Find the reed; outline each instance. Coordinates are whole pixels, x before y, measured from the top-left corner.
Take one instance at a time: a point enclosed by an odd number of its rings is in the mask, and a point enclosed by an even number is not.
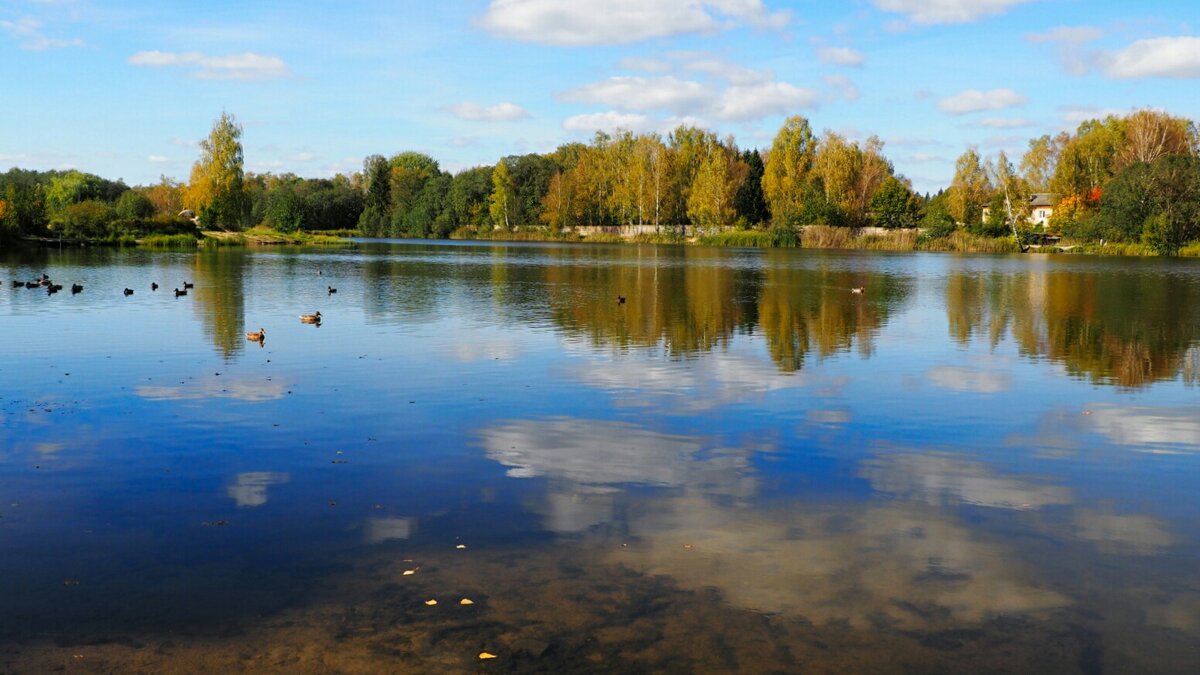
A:
[[[195,236],[187,234],[174,234],[170,235],[162,234],[148,236],[138,241],[139,246],[148,248],[165,249],[193,249],[197,247],[198,241]]]

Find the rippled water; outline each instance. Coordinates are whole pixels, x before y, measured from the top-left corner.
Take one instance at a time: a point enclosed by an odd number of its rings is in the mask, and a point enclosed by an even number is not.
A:
[[[888,671],[1197,672],[1200,650],[1200,266],[1190,261],[758,251],[696,248],[393,243],[338,250],[231,250],[194,254],[129,251],[0,251],[0,672],[79,670],[342,672],[575,671]],[[44,272],[67,288],[55,295],[10,284]],[[318,310],[323,325],[303,325],[297,315]],[[186,279],[196,285],[184,298],[170,292]],[[262,327],[263,345],[244,337]]]

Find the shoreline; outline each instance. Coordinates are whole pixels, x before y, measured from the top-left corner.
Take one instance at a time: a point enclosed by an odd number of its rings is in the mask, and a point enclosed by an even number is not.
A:
[[[551,232],[542,228],[481,233],[459,231],[447,239],[411,237],[415,241],[535,242],[594,244],[672,245],[736,248],[797,248],[813,250],[856,250],[890,252],[931,252],[1020,254],[1012,237],[993,238],[957,231],[943,237],[925,239],[913,230],[873,231],[859,235],[847,227],[805,226],[797,237],[791,230],[783,237],[778,230],[724,230],[716,233],[687,236],[667,229],[658,233],[621,234],[614,232],[579,233],[575,232]],[[135,239],[130,237],[113,240],[79,240],[27,237],[13,242],[18,246],[37,248],[76,248],[99,247],[177,250],[237,247],[308,246],[323,248],[354,247],[357,239],[386,241],[392,237],[366,237],[357,232],[341,230],[285,233],[257,226],[242,232],[202,231],[199,238],[188,235],[159,235]],[[1182,248],[1176,256],[1165,256],[1140,243],[1072,242],[1055,245],[1030,246],[1024,253],[1046,255],[1091,255],[1115,257],[1200,257],[1200,242],[1194,242]]]

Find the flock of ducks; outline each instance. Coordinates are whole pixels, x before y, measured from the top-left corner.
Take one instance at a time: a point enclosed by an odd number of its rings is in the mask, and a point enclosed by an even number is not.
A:
[[[53,282],[47,274],[43,273],[32,281],[12,280],[10,285],[14,288],[25,288],[29,289],[46,288],[47,294],[52,295],[62,290],[65,286]],[[303,314],[299,317],[301,322],[306,324],[321,325],[322,317],[321,312],[317,311],[311,314]],[[265,329],[261,328],[256,332],[246,332],[247,340],[258,342],[261,346],[265,340]],[[181,288],[174,288],[173,293],[176,298],[188,295],[188,290],[195,287],[194,283],[184,281]],[[72,295],[80,294],[84,289],[83,284],[73,283],[70,288]],[[135,294],[134,289],[126,287],[121,293],[127,297]],[[331,286],[327,286],[327,295],[337,294],[337,289]],[[151,282],[151,292],[157,291],[159,287],[158,282]]]

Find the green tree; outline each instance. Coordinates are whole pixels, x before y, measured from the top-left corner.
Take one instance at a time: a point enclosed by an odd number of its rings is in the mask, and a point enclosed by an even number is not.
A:
[[[243,148],[241,142],[242,128],[231,113],[223,111],[213,127],[208,137],[200,142],[201,157],[193,166],[184,203],[198,213],[203,224],[229,230],[242,229],[250,215],[250,202],[244,188]]]
[[[143,220],[153,216],[156,210],[154,205],[148,197],[136,190],[127,190],[117,199],[115,210],[117,217],[126,220]]]
[[[760,153],[755,149],[747,149],[742,154],[742,160],[746,164],[747,170],[745,178],[739,187],[734,199],[734,208],[738,218],[744,218],[746,223],[753,224],[765,224],[769,219],[769,212],[762,186],[762,180],[765,169]]]
[[[887,228],[909,228],[917,226],[923,216],[921,201],[904,181],[894,176],[888,176],[872,197],[870,204],[871,215],[875,226]]]
[[[489,199],[492,189],[492,167],[485,166],[468,169],[460,172],[453,177],[447,199],[447,208],[450,214],[451,223],[454,228],[467,227],[485,227],[489,222]]]
[[[386,236],[391,209],[390,168],[387,160],[381,155],[375,154],[364,159],[363,170],[365,181],[364,208],[357,224],[364,235],[370,237]]]

